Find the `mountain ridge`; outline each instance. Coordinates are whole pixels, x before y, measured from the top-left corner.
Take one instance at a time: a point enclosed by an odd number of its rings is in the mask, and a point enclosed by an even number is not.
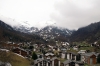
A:
[[[38,35],[43,38],[43,39],[47,41],[51,41],[52,39],[53,42],[58,41],[68,41],[68,37],[72,34],[73,31],[69,30],[66,28],[59,27],[57,26],[49,25],[45,27],[40,29],[33,27],[28,27],[28,30],[27,27],[23,26],[21,27],[15,28],[16,31],[20,31],[20,32],[32,34],[32,33]],[[59,39],[58,40],[58,38],[59,38]]]
[[[82,27],[75,31],[76,30],[70,30],[66,28],[59,27],[50,25],[43,28],[39,29],[35,27],[29,27],[22,25],[21,24],[21,28],[19,27],[12,27],[8,25],[2,21],[0,21],[0,31],[1,29],[0,33],[0,37],[1,35],[0,39],[4,38],[2,39],[5,40],[3,39],[7,40],[11,40],[10,37],[10,36],[13,37],[17,37],[13,39],[15,40],[16,39],[18,40],[16,41],[21,41],[21,40],[25,41],[28,40],[27,41],[35,39],[37,43],[46,42],[51,42],[53,44],[54,42],[54,45],[56,41],[65,42],[69,42],[67,41],[74,42],[78,42],[85,41],[91,43],[95,42],[96,41],[100,41],[100,22],[98,22],[92,23],[86,26]],[[26,38],[27,36],[27,39],[24,39]],[[20,37],[22,38],[17,38]]]
[[[87,26],[80,28],[72,34],[70,40],[71,38],[71,41],[86,41],[90,43],[100,40],[100,22],[94,22],[96,23],[92,23]],[[73,40],[73,39],[74,39],[75,40]]]
[[[41,42],[45,42],[45,40],[44,40],[40,37],[38,35],[32,34],[31,35],[26,33],[18,32],[20,31],[15,31],[11,26],[7,24],[2,21],[0,21],[0,39],[1,41],[5,41],[18,42],[34,42],[32,43]],[[40,40],[42,41],[39,41]]]

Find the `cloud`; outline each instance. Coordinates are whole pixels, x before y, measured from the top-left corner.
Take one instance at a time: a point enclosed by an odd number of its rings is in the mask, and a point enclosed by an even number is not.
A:
[[[51,14],[51,19],[55,20],[57,25],[62,27],[66,27],[70,29],[78,29],[80,27],[85,26],[93,22],[96,22],[100,20],[100,7],[99,9],[100,4],[100,0],[62,0],[61,2],[57,2],[55,5],[55,7],[56,11]]]
[[[14,19],[6,17],[5,17],[2,15],[0,15],[0,20],[1,20],[9,25],[14,26],[18,25],[20,23]]]
[[[8,18],[4,18],[0,17],[0,19],[4,20],[5,21],[6,19],[6,23],[8,23],[12,25],[13,25],[13,22],[15,24],[13,20],[13,19],[19,22],[23,22],[27,21],[28,23],[32,25],[40,28],[41,27],[46,26],[45,22],[46,23],[48,21],[50,21],[50,15],[54,10],[54,6],[53,8],[54,2],[59,1],[57,0],[0,0],[0,15],[4,15],[3,16]],[[9,18],[11,18],[10,20],[9,22]],[[50,25],[52,23],[51,21]]]
[[[33,26],[39,27],[40,28],[47,25],[51,24],[55,24],[54,23],[58,26],[63,27],[70,29],[78,29],[80,27],[85,26],[91,23],[95,22],[100,21],[100,0],[0,0],[0,15],[3,15],[3,16],[7,18],[3,18],[2,16],[0,18],[1,19],[5,20],[8,24],[14,25],[20,22],[24,22],[26,21]]]

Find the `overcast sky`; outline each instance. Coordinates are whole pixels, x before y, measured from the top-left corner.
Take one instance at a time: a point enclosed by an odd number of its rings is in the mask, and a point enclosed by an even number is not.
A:
[[[0,19],[5,21],[7,23],[13,25],[15,25],[21,22],[26,22],[30,24],[32,26],[39,27],[39,28],[50,24],[52,25],[56,25],[62,27],[64,27],[70,29],[79,29],[77,28],[85,26],[91,23],[100,21],[100,0],[0,0]]]

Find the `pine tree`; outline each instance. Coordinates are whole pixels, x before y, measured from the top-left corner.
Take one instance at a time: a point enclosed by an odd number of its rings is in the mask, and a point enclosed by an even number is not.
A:
[[[34,52],[33,51],[32,58],[34,60],[36,60],[38,58],[36,53]]]

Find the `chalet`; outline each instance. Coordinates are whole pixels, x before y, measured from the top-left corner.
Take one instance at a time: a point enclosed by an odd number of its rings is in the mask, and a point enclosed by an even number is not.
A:
[[[39,58],[35,60],[34,61],[34,66],[43,66],[43,63],[44,59]]]
[[[3,48],[6,49],[10,50],[16,48],[20,46],[17,44],[3,44]]]
[[[61,54],[61,58],[65,59],[66,57],[66,52],[62,52]]]
[[[52,62],[52,66],[60,66],[60,59],[59,61],[57,57],[53,57],[51,60]]]
[[[69,59],[67,60],[71,59],[72,55],[71,57],[71,53],[67,53],[67,58],[65,59]]]
[[[55,55],[52,53],[49,52],[45,54],[45,58],[48,59],[50,59],[54,57]]]
[[[52,59],[43,59],[39,58],[36,60],[34,60],[34,66],[60,66],[60,62],[57,57],[53,57]]]
[[[43,62],[43,66],[51,66],[52,64],[53,63],[49,60],[51,59],[45,59]]]
[[[63,62],[62,65],[63,66],[84,66],[84,63],[80,61],[67,60]]]
[[[60,58],[67,59],[71,59],[71,53],[66,52],[62,51],[64,52],[59,52],[59,54]]]
[[[92,64],[96,64],[97,63],[97,59],[98,53],[92,52],[91,53],[87,53],[81,54],[81,61],[85,62],[83,63]]]
[[[81,55],[77,53],[75,53],[69,52],[71,53],[67,52],[59,52],[60,59],[61,58],[65,59],[70,60],[68,59],[79,61],[81,59]]]
[[[13,48],[13,52],[21,55],[25,57],[28,56],[28,52],[23,49],[19,48],[15,48],[14,50]]]
[[[70,53],[71,57],[70,59],[72,60],[76,60],[76,53]]]
[[[78,61],[81,59],[81,55],[76,53],[68,53],[67,52],[66,59],[70,60],[69,59],[73,60]]]
[[[64,52],[59,52],[59,54],[60,58],[67,59],[72,59],[72,53]]]

